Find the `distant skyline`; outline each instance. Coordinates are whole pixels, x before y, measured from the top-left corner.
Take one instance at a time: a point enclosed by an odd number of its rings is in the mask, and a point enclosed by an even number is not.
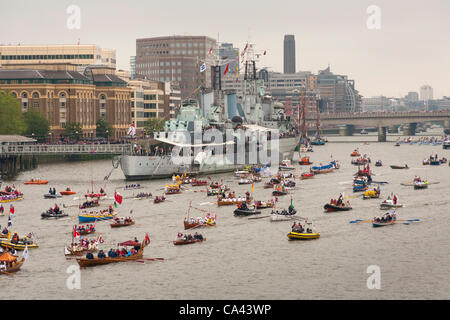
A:
[[[98,0],[93,1],[81,0],[40,1],[20,0],[0,3],[0,44],[76,44],[80,38],[81,44],[97,44],[102,47],[116,50],[118,68],[129,70],[129,57],[135,55],[136,39],[148,37],[172,35],[204,35],[230,43],[242,50],[248,41],[256,45],[257,50],[267,50],[267,55],[261,58],[258,67],[267,67],[272,71],[283,72],[283,42],[285,34],[294,34],[296,41],[296,70],[316,73],[330,65],[333,73],[346,75],[356,81],[356,89],[365,97],[377,96],[402,97],[411,91],[419,92],[422,85],[427,84],[433,87],[434,97],[450,96],[450,18],[450,1],[432,0],[391,1],[387,0],[325,0],[313,2],[291,1],[245,1],[229,0],[225,3],[200,0],[193,2],[182,1],[156,2],[141,0],[116,1]],[[72,4],[81,8],[81,29],[69,30],[65,24],[70,15],[65,11]],[[381,8],[381,30],[368,30],[366,23],[370,15],[366,11],[371,4]]]

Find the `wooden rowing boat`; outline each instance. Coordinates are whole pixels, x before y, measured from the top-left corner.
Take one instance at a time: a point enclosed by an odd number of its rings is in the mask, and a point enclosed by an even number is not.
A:
[[[137,260],[142,259],[145,247],[149,244],[148,243],[145,239],[142,243],[140,248],[136,254],[128,256],[129,257],[116,257],[112,258],[112,257],[99,258],[89,259],[84,257],[82,258],[76,258],[77,262],[81,268],[91,267],[99,265],[103,265],[112,263],[123,262],[133,261]]]
[[[220,208],[220,206],[237,205],[244,203],[242,202],[250,203],[253,199],[253,197],[251,197],[247,200],[243,198],[242,199],[234,198],[230,199],[226,198],[222,199],[218,199],[218,201],[217,203]]]
[[[186,240],[182,239],[173,241],[173,244],[176,245],[185,245],[190,244],[197,243],[201,242],[206,241],[206,238],[201,239],[203,240],[197,239]]]
[[[129,222],[125,222],[123,223],[117,222],[110,224],[111,228],[125,227],[126,226],[134,225],[136,223],[133,221]]]
[[[17,261],[17,258],[9,253],[10,252],[6,252],[0,255],[0,261],[2,261],[6,262],[6,270],[0,270],[0,274],[5,274],[7,275],[19,271],[25,260],[23,257],[20,261]]]

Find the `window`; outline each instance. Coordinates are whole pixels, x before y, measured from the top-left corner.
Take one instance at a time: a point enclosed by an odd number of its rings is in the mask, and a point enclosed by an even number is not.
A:
[[[33,96],[33,99],[39,99],[39,94],[36,92],[34,92],[32,96]]]
[[[34,102],[33,105],[34,108],[39,108],[39,103],[38,102]]]
[[[27,99],[28,95],[27,97],[27,93],[23,92],[25,93],[22,93],[22,98]]]

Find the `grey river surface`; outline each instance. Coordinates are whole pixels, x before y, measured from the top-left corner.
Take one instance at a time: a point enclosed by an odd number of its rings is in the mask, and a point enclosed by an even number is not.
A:
[[[182,194],[167,196],[168,201],[155,205],[152,200],[135,200],[125,199],[119,208],[120,216],[133,215],[137,225],[112,230],[107,222],[98,222],[96,235],[101,234],[105,242],[102,246],[106,251],[117,243],[138,237],[141,241],[147,231],[152,242],[143,255],[148,258],[161,257],[166,260],[145,263],[129,262],[105,265],[81,270],[81,289],[68,289],[66,282],[70,274],[65,271],[77,261],[65,259],[63,246],[71,242],[71,229],[77,222],[78,208],[68,208],[69,218],[57,220],[41,220],[40,214],[54,204],[55,200],[42,199],[50,186],[60,191],[69,186],[79,194],[58,199],[57,203],[76,204],[73,198],[89,190],[92,177],[98,187],[105,184],[103,179],[111,169],[111,161],[72,162],[39,166],[36,170],[22,173],[14,182],[24,193],[24,201],[14,202],[16,212],[12,229],[22,235],[32,231],[37,235],[40,248],[30,250],[30,257],[15,276],[0,276],[3,299],[450,299],[450,211],[450,167],[446,164],[439,166],[423,166],[421,161],[433,152],[450,159],[450,150],[443,150],[442,146],[420,145],[404,145],[395,148],[393,141],[398,137],[390,135],[387,143],[377,143],[375,134],[370,136],[329,137],[330,144],[314,147],[314,152],[308,154],[314,164],[325,163],[332,157],[340,161],[342,169],[307,180],[298,181],[294,196],[294,204],[299,216],[310,218],[321,235],[320,239],[305,241],[289,241],[286,236],[291,229],[292,221],[272,222],[268,219],[236,218],[233,214],[234,207],[228,206],[218,208],[214,197],[207,197],[202,187],[191,187]],[[183,222],[190,200],[193,206],[217,213],[217,227],[199,230],[207,239],[204,243],[176,247],[172,243],[178,232],[183,232]],[[351,165],[350,153],[356,148],[372,159],[373,180],[390,182],[381,186],[381,199],[364,200],[352,192],[352,178],[358,167]],[[373,228],[369,223],[349,224],[350,219],[370,219],[383,213],[379,208],[380,202],[393,191],[406,207],[396,210],[400,219],[420,219],[420,223],[397,224],[383,228]],[[324,213],[323,206],[332,198],[337,198],[342,191],[349,197],[354,210],[346,212]],[[158,195],[169,180],[139,181],[145,189],[119,192],[125,197],[141,191]],[[381,271],[381,290],[369,290],[366,283],[369,276],[366,269],[371,265],[379,266]],[[115,189],[131,182],[126,182],[119,168],[114,171],[106,185],[106,192],[112,197]],[[213,180],[223,179],[240,195],[251,189],[250,185],[239,185],[232,174],[211,175]],[[416,174],[434,183],[424,190],[415,190],[411,187],[401,186],[401,182],[411,182]],[[263,183],[255,184],[254,197],[259,200],[271,199],[271,189],[263,189]],[[22,185],[33,176],[49,180],[49,185]],[[279,208],[288,206],[290,199],[286,196],[279,198]],[[409,165],[410,170],[392,170],[389,165]],[[295,164],[297,174],[309,169]],[[0,218],[2,227],[7,224],[7,214]],[[375,160],[383,160],[383,167],[375,167]],[[192,211],[191,216],[200,216],[199,212]],[[265,209],[261,215],[269,214],[269,209]]]

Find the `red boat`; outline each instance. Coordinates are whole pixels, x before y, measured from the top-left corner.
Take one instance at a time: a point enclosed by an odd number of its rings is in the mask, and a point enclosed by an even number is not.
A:
[[[314,173],[302,173],[300,178],[301,180],[314,178]]]
[[[208,184],[208,181],[204,180],[202,180],[192,179],[191,184],[193,186],[204,186]]]

